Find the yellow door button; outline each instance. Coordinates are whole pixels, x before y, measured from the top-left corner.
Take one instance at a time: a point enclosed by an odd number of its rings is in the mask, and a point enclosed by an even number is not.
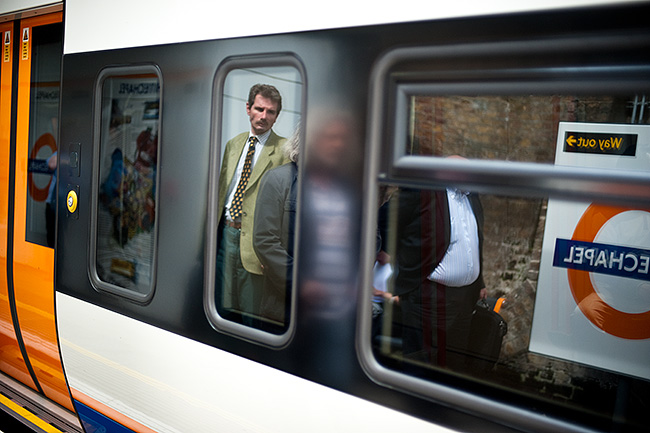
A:
[[[70,213],[74,213],[76,211],[77,207],[78,198],[77,197],[77,193],[73,190],[72,190],[68,192],[66,203],[67,201],[67,208]]]

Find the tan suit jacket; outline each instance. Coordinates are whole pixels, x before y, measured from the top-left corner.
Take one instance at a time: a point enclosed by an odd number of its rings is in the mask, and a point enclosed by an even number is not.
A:
[[[282,147],[286,139],[272,132],[263,147],[251,173],[244,195],[242,206],[240,244],[240,251],[242,263],[245,270],[251,273],[261,275],[262,271],[261,264],[255,253],[253,246],[253,233],[255,209],[259,184],[262,176],[266,171],[290,161],[283,154]],[[245,132],[238,135],[227,142],[220,173],[219,181],[218,202],[220,212],[218,224],[224,216],[225,204],[228,188],[232,181],[238,162],[245,147],[249,132]]]

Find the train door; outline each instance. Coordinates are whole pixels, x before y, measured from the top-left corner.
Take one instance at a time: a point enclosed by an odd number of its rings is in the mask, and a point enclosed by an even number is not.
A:
[[[12,314],[12,304],[16,305],[10,298],[7,274],[8,255],[9,223],[9,196],[11,148],[10,142],[12,111],[12,68],[13,21],[0,24],[3,40],[2,62],[0,68],[0,195],[0,321],[2,325],[0,329],[0,369],[30,387],[36,387],[24,361],[18,341]]]
[[[50,206],[50,199],[55,198],[58,112],[63,30],[61,4],[40,10],[17,13],[0,23],[2,38],[0,108],[0,366],[3,380],[10,388],[22,390],[46,401],[53,402],[70,411],[74,411],[64,376],[58,347],[54,310],[54,232],[49,228],[54,226],[54,205]]]

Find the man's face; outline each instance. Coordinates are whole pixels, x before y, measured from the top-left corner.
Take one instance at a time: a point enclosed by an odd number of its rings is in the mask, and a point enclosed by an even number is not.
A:
[[[246,110],[250,120],[251,126],[251,130],[256,136],[264,133],[270,129],[276,121],[278,113],[277,108],[277,104],[269,99],[258,94],[255,97],[253,105],[251,107],[247,102]]]

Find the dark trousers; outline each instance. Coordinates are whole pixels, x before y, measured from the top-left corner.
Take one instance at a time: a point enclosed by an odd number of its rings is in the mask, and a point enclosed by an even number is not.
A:
[[[467,352],[473,309],[479,295],[479,289],[471,286],[461,287],[447,287],[427,280],[420,288],[400,296],[400,304],[402,309],[403,325],[403,354],[406,359],[428,363],[461,371],[465,369],[467,358]]]
[[[220,235],[217,256],[216,283],[217,305],[220,312],[235,313],[236,316],[241,317],[242,322],[249,323],[251,316],[260,316],[260,302],[263,284],[263,275],[252,274],[245,270],[241,261],[240,246],[240,230],[222,225],[220,229]]]

